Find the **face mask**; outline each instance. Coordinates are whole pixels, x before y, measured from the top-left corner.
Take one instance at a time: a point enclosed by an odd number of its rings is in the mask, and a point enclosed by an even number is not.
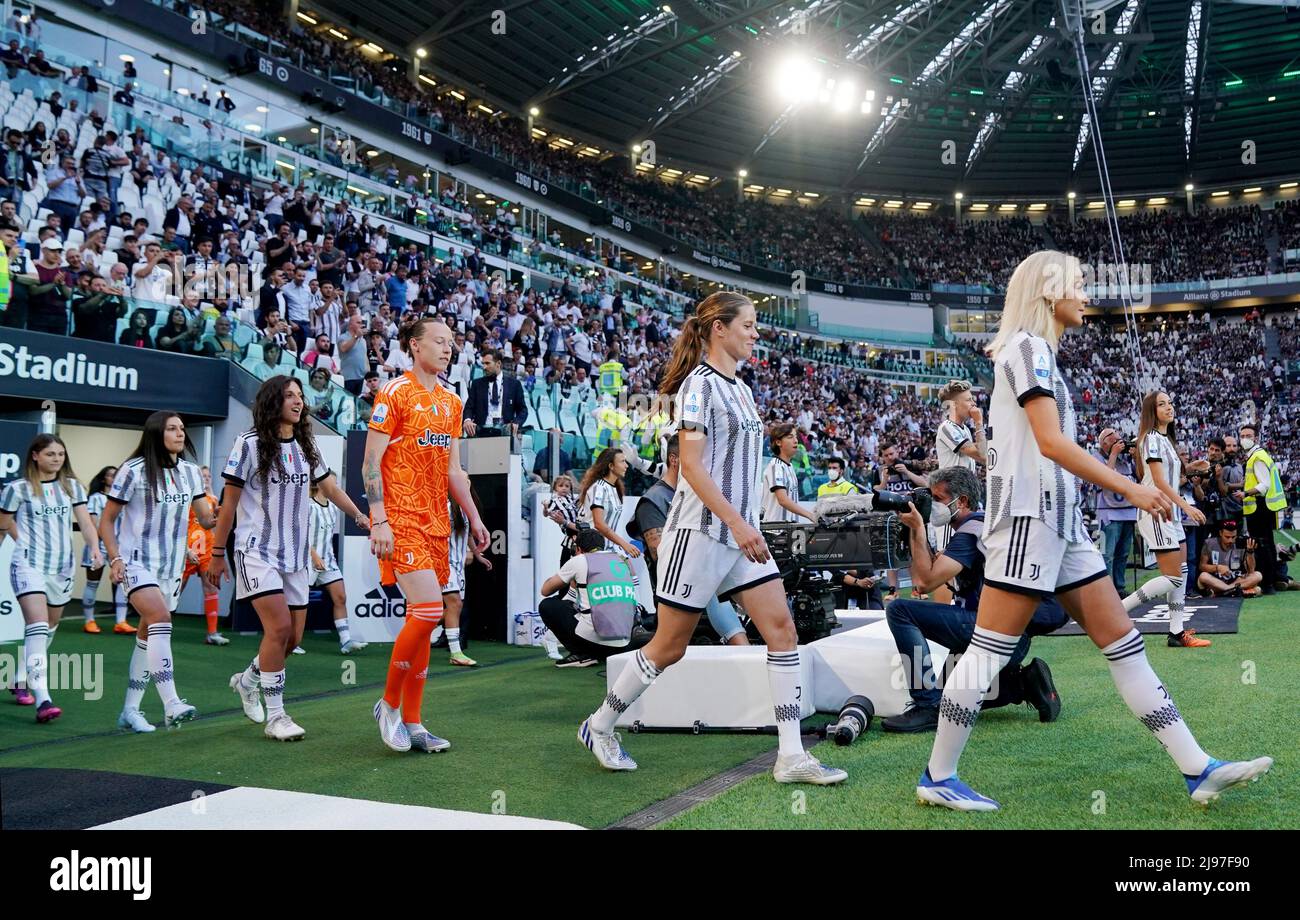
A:
[[[1248,438],[1244,438],[1240,441],[1242,449],[1248,451],[1252,450],[1256,446],[1256,442],[1252,439]]]
[[[932,507],[930,518],[930,523],[936,527],[943,527],[948,525],[952,519],[957,513],[957,500],[951,502],[946,504],[937,504]]]
[[[831,482],[836,482],[840,477],[840,471],[837,469],[829,469],[828,472],[828,477]]]

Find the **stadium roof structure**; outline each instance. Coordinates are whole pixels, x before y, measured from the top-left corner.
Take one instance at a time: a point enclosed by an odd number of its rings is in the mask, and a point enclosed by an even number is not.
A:
[[[496,4],[451,0],[388,0],[359,9],[349,0],[311,0],[311,5],[407,56],[424,48],[421,69],[453,85],[519,117],[537,107],[537,127],[625,156],[635,144],[654,141],[656,169],[676,168],[684,181],[732,182],[742,168],[755,186],[844,194],[1062,196],[1067,188],[1085,194],[1098,188],[1093,131],[1100,128],[1116,193],[1300,175],[1300,11],[1295,0],[1064,0],[1084,7],[1085,45],[1100,125],[1087,118],[1073,36],[1062,27],[1061,0],[668,0],[500,0]]]

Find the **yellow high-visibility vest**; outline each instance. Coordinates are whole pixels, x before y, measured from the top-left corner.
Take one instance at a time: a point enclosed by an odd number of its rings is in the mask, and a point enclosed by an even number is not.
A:
[[[860,491],[856,485],[843,478],[836,483],[826,482],[819,486],[817,494],[818,498],[829,495],[843,495],[856,493]]]
[[[1271,456],[1261,447],[1256,447],[1247,457],[1245,463],[1245,472],[1243,510],[1244,514],[1248,515],[1256,511],[1258,494],[1256,490],[1259,483],[1254,471],[1255,464],[1261,461],[1268,467],[1269,480],[1268,487],[1264,496],[1265,506],[1270,511],[1280,511],[1286,507],[1286,500],[1277,465]]]
[[[598,388],[601,394],[616,395],[621,391],[623,383],[624,366],[620,361],[604,361],[598,368],[599,373]]]

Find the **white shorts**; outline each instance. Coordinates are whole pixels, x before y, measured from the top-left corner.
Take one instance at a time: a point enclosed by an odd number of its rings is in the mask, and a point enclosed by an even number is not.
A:
[[[179,577],[167,577],[161,576],[139,564],[128,562],[122,586],[128,599],[132,593],[143,588],[154,587],[160,591],[167,605],[169,612],[175,612],[179,602],[183,580]]]
[[[49,573],[41,572],[29,565],[22,553],[16,551],[13,556],[11,567],[11,579],[15,598],[31,595],[41,594],[45,596],[48,607],[63,607],[71,600],[73,580],[71,573]]]
[[[1136,528],[1148,548],[1157,554],[1177,550],[1186,540],[1183,524],[1179,521],[1166,521],[1157,522],[1155,518],[1145,512],[1139,511]]]
[[[308,606],[309,582],[312,576],[307,568],[294,572],[282,572],[260,558],[236,551],[233,557],[233,568],[237,600],[250,601],[266,596],[279,593],[284,594],[288,608],[304,608]]]
[[[714,596],[724,601],[739,592],[780,577],[778,566],[772,558],[761,564],[751,561],[738,549],[721,543],[698,531],[683,529],[665,529],[662,533],[657,564],[657,584],[656,601],[690,613],[703,613]]]
[[[313,567],[308,571],[313,577],[310,583],[311,587],[321,588],[343,579],[341,571],[336,567],[328,567],[323,570],[317,570]]]
[[[1047,597],[1075,589],[1107,575],[1108,570],[1103,556],[1091,542],[1074,543],[1068,542],[1038,518],[1013,517],[1002,520],[994,531],[980,542],[985,558],[984,581],[987,585],[1018,593]]]
[[[464,598],[466,585],[464,555],[466,548],[464,544],[458,545],[454,535],[449,546],[449,573],[448,580],[442,591],[444,595],[451,593],[458,593],[460,597]]]

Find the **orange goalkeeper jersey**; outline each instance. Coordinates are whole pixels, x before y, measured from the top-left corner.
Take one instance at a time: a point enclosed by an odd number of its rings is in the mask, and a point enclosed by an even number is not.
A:
[[[462,404],[458,395],[441,386],[426,390],[413,372],[409,371],[383,385],[376,397],[368,428],[391,436],[381,464],[385,511],[394,530],[415,525],[435,537],[447,537],[451,534],[448,507],[448,473],[452,441],[459,438],[462,424]]]

